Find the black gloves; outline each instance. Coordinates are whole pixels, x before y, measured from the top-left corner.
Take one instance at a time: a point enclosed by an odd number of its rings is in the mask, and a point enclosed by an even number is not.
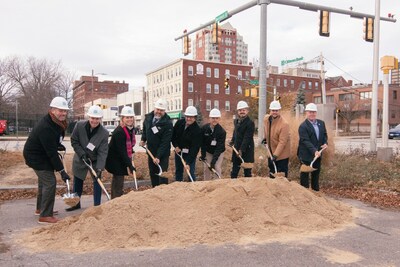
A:
[[[275,161],[277,160],[278,156],[274,155],[272,155],[272,161],[276,162]]]
[[[215,163],[211,163],[210,166],[211,171],[213,169],[215,169]]]
[[[66,182],[66,181],[71,179],[70,178],[69,176],[64,169],[60,171],[60,174],[63,181]]]
[[[102,170],[101,169],[97,169],[96,171],[96,175],[98,179],[101,179],[102,177]]]
[[[128,167],[131,173],[132,173],[137,170],[136,169],[136,168],[132,165],[128,166]]]
[[[66,151],[66,147],[62,144],[60,143],[57,148],[58,151]]]
[[[81,159],[87,163],[89,163],[89,160],[87,154],[83,154],[85,155],[82,155]]]
[[[201,161],[206,161],[206,156],[203,156],[203,155],[198,159]]]
[[[230,145],[232,147],[234,144],[233,140],[232,142],[231,140],[229,143],[229,147]]]
[[[261,144],[265,145],[267,142],[266,143],[266,138],[264,138],[261,143]]]

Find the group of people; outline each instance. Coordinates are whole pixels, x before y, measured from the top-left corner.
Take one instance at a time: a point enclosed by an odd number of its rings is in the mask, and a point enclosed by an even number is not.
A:
[[[221,174],[226,140],[226,130],[220,125],[221,113],[218,109],[212,109],[209,113],[209,122],[200,127],[197,121],[198,111],[194,106],[187,106],[183,117],[174,124],[166,112],[167,104],[162,98],[154,103],[154,110],[145,115],[139,145],[145,148],[148,155],[148,166],[152,187],[168,183],[168,179],[159,173],[168,171],[172,142],[175,161],[175,181],[183,181],[184,171],[189,172],[191,180],[196,181],[196,162],[199,151],[200,159],[204,164],[204,180],[209,180],[214,173]],[[90,166],[95,170],[95,175],[89,172],[93,179],[93,198],[95,207],[101,203],[101,188],[97,180],[102,178],[102,171],[106,170],[112,174],[111,191],[111,199],[123,195],[124,176],[133,174],[136,170],[133,162],[134,148],[136,143],[134,119],[135,114],[132,107],[124,106],[120,113],[120,123],[113,133],[110,142],[108,142],[108,131],[100,124],[103,113],[101,108],[95,105],[90,107],[87,113],[88,120],[78,121],[71,135],[71,144],[75,152],[72,160],[73,182],[73,191],[82,196],[84,182]],[[71,179],[64,168],[62,153],[66,149],[62,144],[67,126],[66,117],[69,109],[67,101],[61,97],[56,97],[51,101],[48,114],[41,119],[30,134],[24,148],[23,154],[27,165],[33,169],[38,177],[38,194],[35,215],[39,216],[39,223],[54,223],[58,221],[54,207],[56,187],[56,179],[54,171],[59,172],[64,183]],[[269,169],[284,173],[287,178],[290,152],[290,133],[289,124],[280,114],[281,104],[277,101],[272,101],[269,107],[270,112],[264,118],[264,138],[263,143],[270,153],[268,161]],[[299,126],[299,144],[297,154],[300,161],[308,165],[313,161],[314,157],[319,158],[312,164],[316,170],[311,173],[311,188],[318,192],[321,155],[320,149],[327,147],[327,132],[323,121],[316,119],[317,106],[311,103],[306,106],[306,120]],[[244,101],[239,101],[237,105],[237,117],[234,121],[234,130],[229,145],[233,148],[231,178],[237,178],[242,167],[245,177],[251,177],[251,167],[245,167],[243,162],[254,163],[255,144],[254,140],[255,124],[248,115],[250,106]],[[309,173],[300,173],[300,184],[309,188]],[[82,208],[80,202],[65,210],[70,211]],[[270,177],[275,178],[271,170]]]

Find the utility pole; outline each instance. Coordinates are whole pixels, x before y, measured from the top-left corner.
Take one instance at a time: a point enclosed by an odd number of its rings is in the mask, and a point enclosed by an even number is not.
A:
[[[320,56],[321,72],[321,86],[322,104],[326,104],[326,90],[325,77],[324,64],[324,60],[322,52],[321,52]]]

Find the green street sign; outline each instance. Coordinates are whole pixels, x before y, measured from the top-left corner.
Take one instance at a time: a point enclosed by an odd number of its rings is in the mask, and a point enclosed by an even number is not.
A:
[[[250,84],[253,85],[259,85],[259,80],[250,80]]]
[[[215,22],[220,22],[228,18],[229,14],[228,16],[228,11],[226,11],[216,17],[215,20]]]

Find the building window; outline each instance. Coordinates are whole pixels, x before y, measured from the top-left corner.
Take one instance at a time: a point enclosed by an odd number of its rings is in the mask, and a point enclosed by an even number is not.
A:
[[[312,82],[310,80],[308,83],[308,89],[312,89]]]
[[[238,78],[238,79],[242,79],[242,72],[240,69],[238,72],[238,76],[237,74]]]
[[[250,79],[250,72],[248,71],[245,72],[245,77],[246,79]]]
[[[206,77],[211,77],[211,68],[207,67],[206,70]]]
[[[211,94],[211,84],[207,83],[206,86],[206,93]]]
[[[278,77],[276,80],[276,86],[280,86],[280,79]]]
[[[219,94],[219,85],[218,84],[214,84],[214,94]]]
[[[397,91],[395,90],[393,90],[393,100],[397,100]]]
[[[188,74],[189,76],[193,76],[193,66],[188,66]]]
[[[291,89],[294,89],[294,80],[290,80],[290,85]]]
[[[240,85],[238,85],[237,95],[238,94],[242,94],[242,89]]]
[[[315,82],[315,89],[318,90],[319,88],[319,82]]]
[[[353,99],[353,94],[349,93],[345,94],[339,94],[339,101],[347,101]]]
[[[301,88],[304,89],[306,88],[306,83],[307,82],[303,81],[301,83]]]
[[[316,98],[315,96],[313,102],[316,104],[321,104],[322,102],[322,97],[321,96],[317,96]]]
[[[189,82],[188,85],[188,92],[193,92],[193,82]]]
[[[360,98],[361,100],[368,99],[372,99],[372,91],[368,92],[360,92]]]
[[[216,68],[214,70],[214,78],[219,78],[219,70],[220,69]]]
[[[188,106],[193,106],[193,99],[188,99]]]
[[[230,94],[230,87],[226,88],[225,89],[225,94],[228,95]]]
[[[284,87],[287,87],[287,79],[284,79]]]
[[[394,111],[391,111],[391,118],[394,119],[396,118],[395,113]]]
[[[209,111],[211,110],[211,100],[206,100],[206,110]]]
[[[231,70],[227,69],[225,71],[225,75],[228,79],[230,76],[230,71]]]
[[[219,109],[219,101],[218,100],[214,100],[214,108]]]
[[[225,111],[230,111],[230,101],[225,101]]]
[[[332,95],[328,95],[330,96],[326,96],[326,103],[334,103],[334,96]]]

